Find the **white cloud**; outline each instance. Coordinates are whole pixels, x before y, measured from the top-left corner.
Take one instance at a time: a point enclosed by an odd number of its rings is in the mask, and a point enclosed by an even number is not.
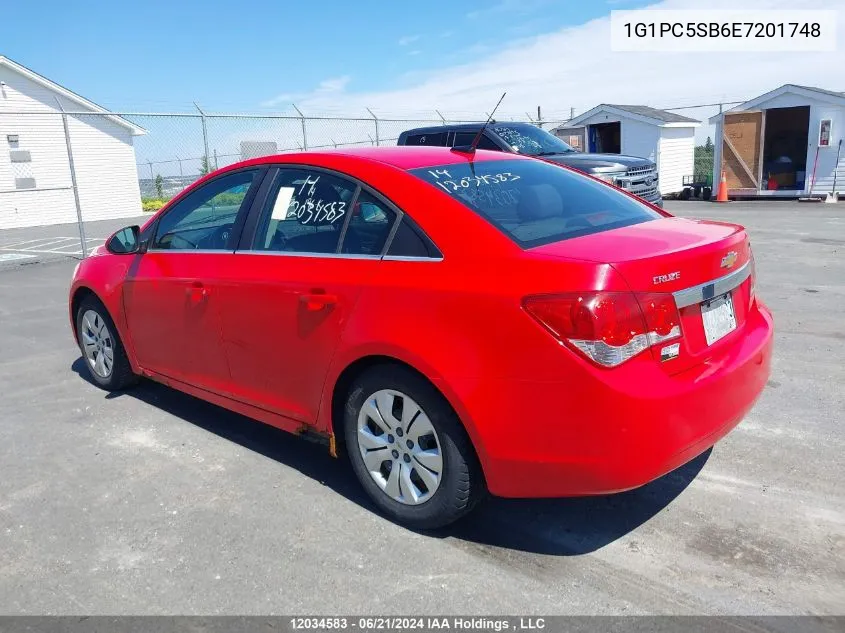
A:
[[[418,49],[413,50],[409,51],[408,55],[413,56],[419,55],[422,51]]]
[[[541,105],[546,119],[554,115],[563,119],[573,107],[580,113],[602,102],[670,107],[748,99],[789,82],[845,91],[845,66],[841,62],[841,53],[615,53],[610,51],[608,15],[577,26],[507,43],[471,62],[406,74],[392,89],[373,91],[349,91],[346,77],[328,93],[324,83],[309,94],[299,97],[297,103],[304,111],[361,116],[367,106],[382,115],[427,114],[434,119],[434,109],[448,113],[473,113],[476,119],[493,106],[505,90],[508,94],[500,109],[502,115],[522,116]],[[756,0],[754,8],[802,9],[845,8],[845,0]],[[667,0],[648,8],[682,9],[701,8],[701,0]],[[708,8],[734,8],[736,0],[710,0]],[[845,44],[845,13],[837,25],[840,50]],[[678,111],[702,120],[715,112],[711,110]]]
[[[310,101],[314,99],[330,99],[344,91],[351,78],[349,75],[339,77],[326,79],[320,82],[317,87],[312,92],[294,93],[284,93],[264,101],[259,105],[262,107],[275,107],[281,105],[288,105],[293,102],[302,101]]]
[[[499,0],[499,2],[480,10],[475,10],[467,13],[466,17],[470,19],[475,19],[482,18],[486,16],[494,16],[503,14],[503,13],[524,15],[538,10],[550,4],[558,3],[559,7],[563,3],[559,0]]]
[[[421,36],[417,35],[411,35],[402,37],[398,41],[399,46],[406,46],[419,40]]]

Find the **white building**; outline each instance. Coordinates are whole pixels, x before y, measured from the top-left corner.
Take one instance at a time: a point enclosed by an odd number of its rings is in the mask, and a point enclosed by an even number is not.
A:
[[[833,191],[835,175],[837,192],[845,192],[845,152],[840,155],[839,148],[845,129],[845,93],[787,84],[735,107],[711,118],[710,122],[716,125],[714,167],[714,194],[723,169],[726,176],[729,197],[800,197],[811,194],[818,195]]]
[[[133,142],[133,137],[145,133],[143,129],[5,57],[0,56],[0,229],[18,227],[77,222],[77,216],[68,153],[60,107],[69,112],[89,113],[93,115],[69,115],[67,119],[82,215],[85,221],[135,216],[142,213]]]
[[[587,152],[623,154],[646,158],[654,162],[658,169],[660,191],[662,195],[677,193],[683,189],[683,178],[694,174],[694,145],[695,129],[701,124],[697,120],[666,111],[644,106],[601,104],[550,131],[577,148]]]

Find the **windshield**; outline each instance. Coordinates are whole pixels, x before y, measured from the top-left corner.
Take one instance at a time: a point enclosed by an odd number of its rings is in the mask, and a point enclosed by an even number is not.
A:
[[[496,134],[518,153],[536,156],[577,152],[574,148],[552,134],[533,125],[525,124],[496,124],[492,129]]]
[[[662,216],[651,208],[605,184],[563,167],[540,160],[510,159],[453,164],[410,170],[416,176],[456,199],[491,223],[522,247],[529,248],[562,240],[645,222]]]

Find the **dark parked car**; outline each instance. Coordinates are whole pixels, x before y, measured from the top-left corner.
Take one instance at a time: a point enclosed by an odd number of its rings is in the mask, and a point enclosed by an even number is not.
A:
[[[560,139],[535,125],[519,122],[492,122],[487,126],[477,148],[542,157],[600,178],[636,195],[651,203],[662,207],[662,200],[658,185],[658,175],[656,166],[653,162],[643,158],[616,154],[583,153],[576,150]],[[471,123],[420,128],[405,131],[399,136],[398,145],[419,146],[444,146],[451,147],[471,144],[483,124]]]

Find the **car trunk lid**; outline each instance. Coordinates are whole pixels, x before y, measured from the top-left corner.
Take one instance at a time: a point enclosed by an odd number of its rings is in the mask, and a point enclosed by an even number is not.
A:
[[[749,274],[751,253],[746,233],[741,226],[720,222],[668,217],[625,227],[561,241],[531,249],[535,253],[611,264],[623,277],[632,291],[639,293],[670,293],[674,295],[681,322],[681,338],[653,347],[653,353],[669,373],[675,373],[705,360],[733,339],[742,328],[751,303]],[[730,327],[730,311],[736,324],[736,329],[725,334],[723,330]],[[676,343],[679,349],[663,350]]]

